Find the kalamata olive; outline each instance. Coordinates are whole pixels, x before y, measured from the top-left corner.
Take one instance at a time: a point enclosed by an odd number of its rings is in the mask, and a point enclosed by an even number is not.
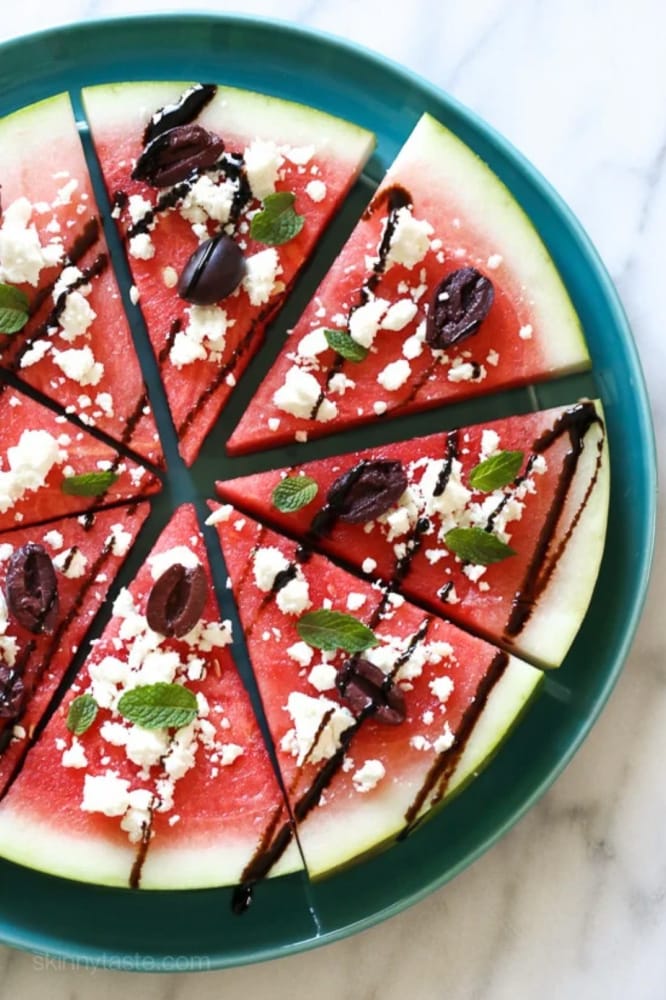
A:
[[[159,134],[149,142],[138,159],[132,173],[132,179],[144,180],[153,186],[159,188],[171,186],[187,178],[196,171],[200,171],[213,167],[220,158],[224,150],[224,143],[222,139],[198,125],[187,124],[172,128]]]
[[[211,305],[232,293],[239,285],[246,271],[246,263],[242,252],[234,240],[225,234],[219,234],[202,243],[193,253],[186,264],[179,281],[178,291],[181,298],[198,305]]]
[[[8,564],[5,584],[8,608],[19,623],[34,634],[52,633],[57,620],[59,606],[57,578],[53,564],[45,549],[37,543],[29,542],[13,553]]]
[[[426,343],[437,349],[445,349],[466,339],[476,332],[487,315],[494,300],[494,289],[491,281],[474,268],[467,267],[455,271],[446,276],[437,286],[430,304],[426,327]]]
[[[364,658],[347,660],[336,675],[336,686],[342,698],[346,702],[357,717],[364,713],[371,715],[377,722],[389,725],[398,725],[406,719],[406,706],[403,692],[381,669]]]
[[[192,630],[202,615],[205,606],[208,586],[205,574],[200,564],[190,569],[179,563],[173,563],[155,582],[147,601],[146,616],[150,628],[162,635],[170,637],[180,637]]]
[[[0,662],[0,719],[16,719],[21,711],[25,697],[25,687],[21,673]]]
[[[407,477],[401,462],[397,460],[378,459],[362,461],[335,480],[329,489],[327,495],[327,503],[331,511],[341,520],[350,523],[363,523],[373,519],[386,512],[401,497],[408,485]]]

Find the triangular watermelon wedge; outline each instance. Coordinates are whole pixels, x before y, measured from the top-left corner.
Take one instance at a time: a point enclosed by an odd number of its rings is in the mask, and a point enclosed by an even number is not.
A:
[[[29,527],[3,533],[0,539],[0,799],[29,748],[35,730],[65,675],[92,621],[102,605],[112,584],[149,512],[149,505],[144,503],[95,513],[83,519],[64,518],[40,527]],[[21,564],[34,574],[38,559],[42,569],[50,564],[56,585],[57,603],[50,602],[41,622],[38,616],[17,615],[17,575],[21,573]]]
[[[217,508],[209,519],[217,528],[236,601],[308,872],[319,877],[404,834],[478,772],[516,720],[543,678],[538,670],[383,589],[353,577],[321,555],[306,557],[296,544],[228,507]]]
[[[374,421],[541,380],[588,367],[590,363],[578,318],[549,254],[525,213],[496,175],[460,140],[426,113],[396,158],[363,216],[287,340],[279,356],[227,443],[231,454],[305,440]]]
[[[30,525],[71,514],[82,513],[115,503],[143,498],[160,489],[160,481],[154,474],[57,413],[13,387],[7,386],[0,396],[0,424],[3,428],[0,449],[0,532],[16,527]]]
[[[120,591],[112,617],[65,700],[30,753],[23,770],[0,806],[0,855],[23,864],[69,878],[103,884],[151,888],[192,888],[240,883],[246,868],[262,857],[274,831],[288,827],[288,815],[260,732],[232,657],[230,623],[221,620],[202,537],[192,505],[177,510],[128,589]],[[119,695],[155,685],[180,695],[179,704],[194,704],[193,714],[168,727],[150,728],[151,720],[142,714],[143,727],[119,713]],[[169,600],[155,596],[155,585],[176,565],[181,577]],[[74,715],[87,702],[98,709],[86,732],[72,733]],[[271,871],[271,875],[303,867],[293,843]],[[168,627],[179,634],[165,636]]]
[[[254,516],[327,553],[374,580],[382,580],[414,600],[494,642],[544,666],[559,666],[582,622],[592,594],[603,553],[609,497],[610,471],[603,417],[599,402],[582,403],[503,419],[217,483],[218,496]],[[482,533],[480,550],[460,555],[452,530],[464,530],[463,545]]]
[[[107,187],[127,246],[129,263],[169,403],[183,458],[190,465],[232,390],[261,341],[266,324],[275,316],[296,276],[370,155],[375,140],[369,132],[319,111],[279,99],[232,88],[172,83],[110,84],[83,90],[84,105]],[[218,274],[211,255],[186,281],[187,300],[179,296],[181,277],[190,258],[211,238],[222,233],[235,242],[226,251],[229,273]],[[278,243],[264,233],[253,238],[249,222],[277,193],[295,202],[286,208]],[[149,142],[166,126],[184,129],[181,150],[157,153],[139,180],[132,175]],[[183,158],[185,170],[155,174],[154,167],[162,156],[170,162]],[[304,220],[300,231],[288,227],[294,211]],[[200,154],[206,143],[213,149],[212,159]]]
[[[26,326],[11,335],[0,335],[0,364],[89,425],[95,426],[156,465],[162,464],[161,446],[106,245],[78,132],[68,96],[63,94],[24,108],[0,121],[0,180],[2,187],[2,213],[0,217],[0,281],[26,293],[30,315]],[[0,383],[0,394],[8,390]]]

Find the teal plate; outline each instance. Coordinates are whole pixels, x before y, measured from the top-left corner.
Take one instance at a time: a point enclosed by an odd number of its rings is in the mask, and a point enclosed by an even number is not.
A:
[[[224,457],[224,440],[279,348],[282,331],[292,324],[368,199],[374,186],[423,111],[429,111],[471,145],[499,174],[534,221],[560,269],[582,321],[593,360],[593,372],[438,410],[441,428],[573,401],[582,395],[601,395],[606,413],[613,468],[608,546],[593,602],[569,656],[488,769],[448,807],[402,844],[312,887],[299,875],[262,884],[251,909],[241,917],[231,915],[229,890],[143,894],[77,884],[0,862],[0,940],[12,945],[77,961],[124,969],[191,970],[230,966],[284,955],[342,938],[399,912],[454,877],[501,837],[550,786],[588,734],[622,669],[644,601],[653,546],[656,499],[654,443],[643,378],[627,322],[607,274],[578,223],[536,171],[490,128],[430,85],[398,67],[349,44],[282,24],[237,17],[196,15],[143,17],[88,23],[36,35],[0,46],[0,114],[66,89],[75,99],[84,84],[135,79],[200,79],[230,83],[309,103],[373,129],[378,138],[377,152],[302,279],[190,473],[178,459],[145,333],[137,322],[134,330],[154,405],[163,429],[169,480],[121,582],[125,582],[177,502],[211,495],[213,479],[288,463],[294,452],[288,449],[233,461]],[[432,413],[383,423],[298,449],[300,459],[385,441],[432,430]],[[127,278],[115,234],[108,232],[119,273]]]

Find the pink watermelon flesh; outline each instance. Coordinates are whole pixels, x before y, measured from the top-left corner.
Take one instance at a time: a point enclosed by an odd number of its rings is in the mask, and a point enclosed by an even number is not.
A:
[[[245,205],[237,221],[224,224],[224,230],[236,239],[247,260],[263,252],[276,253],[280,270],[263,293],[256,292],[253,302],[243,286],[211,307],[190,306],[173,287],[200,241],[217,233],[222,225],[201,206],[189,211],[189,221],[183,216],[183,198],[177,199],[177,206],[157,213],[155,226],[149,226],[149,249],[137,257],[131,240],[132,226],[166,194],[144,181],[131,180],[132,167],[143,150],[142,135],[151,115],[166,104],[173,104],[185,89],[186,84],[142,84],[94,88],[84,91],[86,110],[109,195],[119,206],[119,229],[128,242],[128,259],[140,298],[140,304],[160,370],[183,458],[190,465],[237,381],[260,344],[266,324],[276,314],[296,276],[365,163],[372,146],[370,134],[324,114],[279,100],[220,87],[213,101],[197,116],[196,123],[224,139],[226,157],[242,156],[247,146],[255,140],[278,144],[284,155],[274,189],[295,194],[295,210],[306,218],[302,230],[293,238],[272,250],[248,236],[249,214],[262,207],[256,195]],[[206,329],[208,341],[199,334],[192,353],[185,360],[178,344],[195,320]],[[306,163],[295,163],[287,157],[307,148],[312,147]],[[225,184],[227,173],[207,172],[219,190]],[[220,335],[219,321],[226,330]]]
[[[29,296],[30,319],[21,332],[8,336],[0,335],[0,364],[88,424],[97,427],[153,463],[162,464],[161,447],[136,354],[108,254],[80,141],[68,97],[61,95],[15,113],[0,122],[0,183],[2,187],[2,216],[0,220],[0,281],[17,285]],[[34,234],[30,250],[23,253],[38,260],[34,273],[14,269],[26,241],[26,232]],[[54,263],[52,256],[60,247],[60,260]],[[9,391],[0,384],[0,393]]]
[[[494,693],[514,671],[521,677],[522,691],[490,740],[493,750],[541,678],[538,671],[435,616],[346,573],[322,556],[298,557],[297,545],[236,511],[211,505],[215,512],[208,522],[216,525],[292,811],[297,821],[299,840],[310,876],[318,876],[409,830],[417,820],[446,797],[460,779],[455,772],[472,733]],[[381,724],[377,718],[344,701],[335,688],[335,674],[350,657],[342,651],[324,654],[303,642],[297,627],[306,602],[308,610],[326,608],[352,615],[372,628],[380,645],[359,655],[380,666],[380,676],[392,675],[403,696],[406,715],[400,724]],[[255,561],[278,554],[288,569],[271,583]],[[305,713],[314,712],[299,738],[294,704],[300,700]],[[340,731],[333,735],[329,727],[340,723]],[[482,754],[473,767],[475,771],[484,762]]]
[[[384,416],[399,415],[540,380],[589,366],[589,359],[574,309],[547,252],[526,216],[500,181],[466,146],[426,114],[394,161],[373,200],[283,346],[282,351],[226,444],[230,455],[300,441],[357,426]],[[463,268],[474,268],[493,285],[495,299],[475,332],[449,345],[425,343],[426,322],[442,279]],[[323,332],[326,328],[350,333],[369,353],[362,359],[347,360],[327,345]]]
[[[598,406],[588,403],[518,416],[266,472],[218,483],[217,494],[224,500],[331,555],[371,578],[391,582],[407,596],[478,634],[547,665],[559,665],[583,617],[592,592],[603,549],[608,499],[608,462],[603,424]],[[361,463],[380,460],[398,462],[406,474],[407,490],[377,516],[353,524],[340,517],[326,499],[333,483]],[[450,528],[475,526],[493,530],[515,553],[491,565],[469,565],[448,550],[444,536]],[[488,491],[470,486],[470,473],[483,460],[510,450],[522,453],[519,472],[504,486]],[[286,475],[311,477],[318,487],[315,499],[297,511],[282,514],[272,501],[273,490]],[[559,617],[558,628],[528,629],[537,608],[544,613],[550,606]],[[569,561],[564,556],[577,553],[579,558]]]
[[[0,808],[0,854],[41,869],[80,880],[152,888],[182,888],[231,884],[241,880],[245,867],[259,854],[266,831],[286,824],[286,812],[263,741],[230,652],[230,626],[221,622],[202,538],[192,506],[178,508],[127,592],[122,591],[109,624],[88,658],[77,681],[29,755],[26,764]],[[145,746],[152,733],[126,723],[114,708],[120,690],[136,679],[136,670],[142,671],[138,683],[152,683],[173,676],[198,696],[198,720],[183,728],[151,731],[160,742],[149,762]],[[203,567],[207,583],[205,605],[198,623],[184,638],[167,638],[151,631],[144,616],[148,595],[167,564],[180,560]],[[91,693],[100,706],[93,726],[77,738],[67,730],[67,714],[74,697]],[[120,799],[97,803],[105,812],[83,810],[85,782],[111,775],[120,782]],[[274,873],[300,866],[298,854],[292,849]],[[167,561],[153,570],[150,561],[161,555]],[[17,838],[21,830],[31,833],[29,845]],[[109,680],[108,663],[114,664],[116,682]]]
[[[0,541],[0,633],[1,665],[17,671],[25,694],[14,701],[12,695],[17,691],[15,679],[0,690],[0,799],[4,795],[15,771],[27,752],[35,730],[72,661],[93,619],[102,605],[117,573],[149,512],[148,503],[97,512],[84,520],[69,518],[50,522],[47,526],[23,528],[3,534]],[[19,621],[5,599],[7,572],[12,556],[29,542],[42,546],[54,564],[58,590],[58,614],[49,634],[34,634]]]
[[[145,497],[160,488],[159,479],[139,464],[120,455],[116,450],[45,406],[13,388],[8,387],[0,396],[0,420],[3,430],[0,452],[0,531],[36,523],[71,514],[80,513],[119,502]],[[107,488],[93,495],[75,495],[65,492],[70,477],[110,471],[118,477]]]

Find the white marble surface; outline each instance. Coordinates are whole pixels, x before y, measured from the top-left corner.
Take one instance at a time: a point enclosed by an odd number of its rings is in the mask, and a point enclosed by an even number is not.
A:
[[[663,1000],[666,994],[666,888],[664,749],[666,745],[666,655],[661,598],[666,582],[664,548],[657,555],[650,598],[623,675],[601,719],[571,765],[541,802],[491,851],[448,886],[409,911],[361,935],[307,954],[228,972],[152,976],[84,969],[0,948],[0,1000],[141,995],[148,1000],[263,997],[380,998],[499,1000],[535,998]],[[663,333],[663,235],[666,230],[666,63],[666,11],[661,0],[456,0],[412,0],[403,8],[371,0],[251,0],[236,6],[229,0],[202,1],[190,9],[233,10],[281,18],[346,37],[380,51],[445,88],[507,135],[558,188],[590,233],[617,284],[636,335],[652,398],[661,459],[666,444],[666,351]],[[44,0],[5,4],[0,22],[0,39],[83,18],[189,7],[183,0],[56,0],[45,9]]]

